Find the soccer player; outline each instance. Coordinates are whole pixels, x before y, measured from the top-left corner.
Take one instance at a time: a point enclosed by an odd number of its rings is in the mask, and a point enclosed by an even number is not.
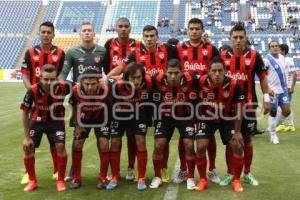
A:
[[[82,21],[79,34],[81,39],[81,44],[75,46],[68,50],[66,55],[66,59],[62,71],[59,76],[59,79],[66,80],[71,70],[72,73],[72,81],[74,84],[78,82],[78,78],[85,70],[90,69],[98,69],[100,73],[102,67],[102,63],[105,52],[105,48],[99,45],[95,44],[94,39],[95,35],[95,31],[93,25],[88,21]],[[66,180],[73,180],[73,170],[72,165],[69,174],[66,178]],[[70,121],[70,126],[73,127],[73,116]]]
[[[21,71],[23,75],[23,83],[26,89],[28,89],[34,84],[39,82],[41,75],[41,69],[43,65],[47,64],[51,64],[55,66],[58,72],[57,75],[59,74],[62,69],[63,64],[65,59],[65,55],[64,51],[60,48],[52,44],[52,41],[55,35],[55,31],[54,26],[52,22],[46,21],[41,24],[39,28],[39,34],[40,44],[30,48],[26,51]],[[57,179],[57,172],[56,151],[55,144],[50,144],[50,151],[52,156],[53,164],[53,179]],[[28,174],[26,173],[23,177],[21,181],[22,185],[28,183]]]
[[[290,103],[292,99],[292,94],[293,94],[297,78],[297,75],[295,65],[293,59],[293,58],[287,56],[287,55],[289,51],[289,46],[286,44],[280,44],[280,48],[281,54],[285,57],[286,71],[286,79]],[[287,121],[287,126],[283,125],[285,124],[280,124],[276,127],[276,131],[279,132],[280,131],[291,132],[295,132],[294,120],[293,113],[292,108],[290,114],[287,118],[286,123]],[[280,107],[278,107],[277,114],[279,116],[281,115],[281,111]]]
[[[279,43],[275,41],[271,41],[269,44],[269,48],[270,54],[267,55],[264,60],[265,65],[268,67],[268,84],[272,94],[271,97],[271,109],[269,117],[269,123],[268,130],[270,134],[270,142],[273,144],[279,144],[279,139],[276,132],[276,125],[281,123],[285,117],[287,117],[290,113],[290,104],[288,91],[286,83],[286,65],[284,56],[280,54],[280,50]],[[280,115],[276,116],[278,105],[282,111]]]
[[[261,89],[264,96],[263,103],[264,114],[268,113],[270,109],[270,99],[267,78],[267,70],[259,53],[247,46],[246,42],[247,38],[246,31],[244,27],[241,23],[237,23],[230,31],[230,39],[232,48],[221,52],[221,56],[226,66],[226,75],[237,80],[241,87],[243,94],[245,97],[245,105],[243,108],[244,111],[241,130],[244,140],[244,156],[245,160],[244,169],[244,174],[243,178],[244,182],[257,186],[259,184],[254,175],[250,173],[250,169],[253,157],[253,148],[251,135],[255,128],[257,123],[255,113],[257,106],[257,98],[255,88],[255,73],[259,77]],[[233,154],[231,148],[227,148],[226,151],[228,173],[223,181],[219,182],[221,186],[228,185],[233,180],[233,173],[230,166],[232,154]]]
[[[194,88],[197,78],[193,75],[187,72],[183,73],[182,70],[182,65],[178,59],[170,59],[167,66],[167,70],[165,73],[161,72],[153,76],[153,80],[154,98],[158,93],[161,97],[158,111],[159,115],[155,127],[155,142],[153,154],[153,163],[155,175],[151,183],[150,188],[158,188],[162,183],[161,174],[161,170],[163,166],[164,152],[165,147],[168,142],[169,138],[171,138],[175,128],[179,130],[180,135],[183,139],[185,150],[186,161],[188,168],[187,190],[193,190],[195,186],[194,177],[195,161],[194,140],[195,134],[192,120],[193,116],[193,107],[190,101],[190,93]]]
[[[240,181],[240,177],[243,167],[244,160],[243,149],[243,138],[241,132],[241,110],[244,99],[240,86],[238,84],[237,80],[225,76],[225,65],[222,59],[218,56],[212,59],[208,67],[209,69],[208,75],[201,76],[199,83],[199,89],[198,96],[200,101],[196,111],[198,111],[197,120],[198,118],[198,129],[196,135],[197,152],[196,155],[196,164],[200,175],[200,179],[195,190],[198,191],[203,191],[207,188],[206,164],[207,166],[206,153],[210,138],[211,140],[216,130],[219,130],[223,144],[231,147],[234,153],[232,160],[232,164],[234,168],[234,179],[232,185],[235,192],[242,192],[243,190]]]
[[[207,74],[208,70],[208,64],[213,57],[219,55],[218,49],[209,42],[206,37],[202,36],[204,32],[203,22],[197,18],[192,18],[188,23],[188,30],[189,40],[178,44],[177,49],[180,60],[183,67],[183,72],[191,72],[196,73],[200,75]],[[211,136],[214,137],[210,140],[208,148],[209,162],[209,166],[208,175],[209,179],[214,183],[219,184],[220,180],[216,172],[215,162],[216,156],[216,141],[214,135]],[[178,147],[179,155],[181,162],[180,170],[174,182],[179,183],[183,181],[186,177],[186,163],[184,159],[184,151],[183,142],[181,138]]]
[[[115,149],[114,155],[116,159],[111,161],[112,173],[112,179],[105,189],[114,190],[119,184],[119,171],[117,170],[120,166],[121,137],[124,133],[125,130],[135,135],[134,136],[137,147],[137,158],[138,178],[137,189],[141,191],[146,189],[145,177],[147,162],[147,149],[146,145],[147,121],[148,119],[145,113],[146,108],[144,102],[148,102],[150,97],[149,92],[151,91],[152,87],[151,77],[145,73],[144,64],[138,64],[135,62],[130,62],[124,72],[123,79],[117,80],[112,89],[113,95],[113,119],[111,133],[112,136],[120,136],[118,142],[113,143],[111,147]]]
[[[67,154],[65,148],[65,137],[64,114],[64,108],[63,104],[64,98],[70,92],[71,88],[63,82],[57,82],[57,69],[52,65],[47,64],[41,67],[41,78],[39,82],[33,85],[28,90],[21,105],[23,126],[24,128],[24,139],[23,143],[24,155],[24,164],[29,176],[29,182],[24,189],[25,192],[30,192],[38,187],[35,169],[35,149],[39,147],[44,132],[47,136],[51,144],[55,144],[57,155],[57,161],[58,179],[56,183],[57,191],[62,191],[66,190],[64,181],[64,177],[67,161]],[[29,120],[29,112],[31,114]]]
[[[172,58],[178,58],[177,52],[175,47],[171,45],[167,44],[162,44],[158,43],[158,31],[154,26],[150,25],[146,25],[143,29],[143,39],[144,43],[140,49],[136,49],[128,55],[124,62],[119,64],[119,66],[114,68],[108,75],[108,77],[115,76],[113,75],[118,75],[124,71],[129,63],[132,62],[142,63],[145,67],[146,73],[152,75],[158,72],[165,72],[168,60]],[[166,161],[162,170],[162,177],[164,182],[169,182],[169,175],[167,170],[167,166]],[[151,125],[150,121],[152,121],[152,111],[146,108],[148,114],[147,115],[149,118],[148,125]],[[167,161],[168,152],[168,148],[166,145],[165,156],[166,158],[163,160]]]
[[[131,26],[130,22],[127,18],[123,17],[117,20],[115,27],[118,37],[109,39],[105,44],[106,53],[104,57],[103,66],[105,74],[107,74],[114,68],[118,66],[119,62],[125,59],[128,55],[130,53],[135,50],[140,48],[141,44],[140,42],[134,39],[130,38]],[[127,140],[128,156],[128,168],[126,178],[126,180],[134,180],[134,168],[136,153],[136,145],[135,141],[134,134],[126,131]]]

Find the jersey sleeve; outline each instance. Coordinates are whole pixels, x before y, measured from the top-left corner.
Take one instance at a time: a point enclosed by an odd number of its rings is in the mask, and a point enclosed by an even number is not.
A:
[[[25,54],[21,69],[22,74],[30,75],[31,69],[32,71],[32,66],[30,57],[30,53],[28,49]]]
[[[214,56],[219,56],[220,54],[218,50],[215,46],[212,45],[212,58],[216,57]]]
[[[25,112],[29,112],[31,111],[34,100],[34,95],[32,89],[28,89],[26,93],[21,104],[20,109],[24,111]]]
[[[72,52],[73,51],[69,50],[66,55],[66,56],[63,66],[62,70],[59,76],[60,79],[65,80],[66,80],[67,77],[72,67]]]
[[[166,46],[168,56],[168,60],[169,59],[175,58],[173,59],[179,59],[177,48],[178,47],[167,44],[163,44]]]
[[[136,52],[134,51],[132,52],[131,52],[123,62],[122,65],[123,70],[125,70],[125,69],[129,63],[137,61],[136,60]]]
[[[109,73],[110,69],[110,46],[111,40],[108,40],[105,44],[104,46],[106,50],[103,58],[102,64],[104,73],[107,74]]]
[[[262,80],[267,76],[268,72],[268,68],[263,61],[263,60],[260,54],[257,51],[256,58],[254,68],[255,73],[257,74],[260,80]]]

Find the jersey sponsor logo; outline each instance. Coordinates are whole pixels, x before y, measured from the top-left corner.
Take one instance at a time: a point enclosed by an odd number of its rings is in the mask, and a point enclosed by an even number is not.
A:
[[[100,131],[101,129],[101,132],[106,133],[110,132],[109,131],[109,127],[101,127]]]
[[[243,72],[244,73],[238,73],[240,72],[234,73],[230,72],[232,71],[227,71],[226,75],[230,77],[231,78],[235,79],[236,80],[248,80],[248,75]]]
[[[153,68],[149,70],[146,69],[146,73],[150,75],[153,75],[157,73],[164,73],[164,70],[163,69],[159,69]]]
[[[78,70],[80,74],[81,74],[88,69],[96,69],[96,67],[94,66],[85,66],[81,64],[81,65],[78,66],[79,70]]]
[[[206,68],[206,66],[201,64],[202,63],[189,63],[187,60],[184,64],[184,71],[194,71],[199,70],[204,71]]]
[[[198,130],[198,131],[196,135],[197,136],[202,136],[206,134],[201,130]]]

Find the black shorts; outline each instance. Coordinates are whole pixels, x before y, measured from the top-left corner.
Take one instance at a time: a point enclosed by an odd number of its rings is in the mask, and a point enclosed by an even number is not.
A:
[[[38,148],[40,145],[40,143],[44,132],[46,134],[49,142],[49,144],[64,143],[65,143],[65,126],[64,122],[60,121],[56,121],[54,122],[43,123],[41,122],[31,122],[29,129],[29,133],[34,143],[35,148]]]
[[[77,140],[85,139],[89,137],[89,132],[90,134],[91,129],[94,129],[94,133],[96,137],[96,138],[103,137],[109,139],[110,139],[110,128],[111,122],[109,119],[105,120],[100,118],[101,119],[91,121],[87,121],[85,120],[80,122],[81,126],[81,127],[85,128],[86,131],[81,132],[79,135],[74,135],[74,139]]]
[[[155,139],[160,138],[166,138],[169,142],[174,132],[175,128],[177,128],[182,138],[193,139],[195,138],[195,131],[194,126],[192,120],[176,120],[172,118],[168,117],[162,117],[162,119],[157,121],[155,128],[155,132],[154,133]]]
[[[243,117],[241,127],[241,131],[243,136],[247,136],[251,135],[255,132],[257,128],[257,124],[256,115],[254,112],[250,112],[246,113]]]
[[[141,112],[138,117],[135,116],[131,119],[127,120],[113,119],[113,121],[111,123],[111,137],[121,137],[123,136],[125,131],[128,132],[132,135],[144,135],[144,137],[147,133],[147,130],[149,122],[149,118],[148,117],[145,113]]]
[[[214,121],[203,120],[198,122],[196,137],[196,141],[198,139],[211,139],[216,131],[217,130],[219,130],[222,141],[224,145],[228,145],[228,144],[231,139],[234,132],[234,122],[232,121],[223,121],[219,123],[217,123]]]

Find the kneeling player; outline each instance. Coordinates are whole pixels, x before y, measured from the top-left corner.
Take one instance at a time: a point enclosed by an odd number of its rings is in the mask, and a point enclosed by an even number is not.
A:
[[[45,64],[42,68],[41,81],[31,86],[31,87],[27,92],[21,105],[21,109],[23,110],[22,117],[25,136],[23,143],[24,154],[24,161],[25,167],[29,175],[29,182],[24,189],[25,192],[30,192],[37,188],[37,180],[35,172],[35,148],[39,147],[44,132],[47,135],[49,142],[55,144],[57,152],[58,178],[56,185],[58,191],[65,191],[66,189],[64,181],[64,177],[67,161],[67,154],[65,148],[65,130],[64,117],[65,111],[63,105],[64,97],[70,92],[71,88],[63,82],[57,82],[57,71],[54,65]],[[28,118],[30,112],[31,119]]]
[[[81,165],[83,145],[91,130],[93,128],[95,133],[100,160],[100,173],[97,188],[100,189],[104,188],[106,180],[107,171],[109,163],[109,137],[110,139],[109,130],[110,118],[108,114],[109,106],[108,100],[109,98],[109,92],[108,88],[105,84],[99,85],[99,78],[101,78],[101,73],[95,69],[87,69],[81,76],[80,84],[73,87],[73,92],[69,102],[73,108],[73,114],[75,118],[74,140],[72,148],[72,162],[74,173],[74,177],[70,185],[70,189],[78,189],[81,185]]]
[[[202,191],[206,189],[207,185],[206,168],[207,162],[206,155],[206,151],[209,141],[214,135],[215,131],[219,130],[223,144],[228,145],[232,148],[234,155],[231,161],[234,168],[234,179],[232,185],[235,192],[242,192],[243,190],[240,181],[240,175],[243,168],[244,157],[243,152],[243,140],[241,132],[241,107],[244,99],[237,81],[225,76],[225,66],[223,60],[219,57],[214,57],[211,62],[208,75],[202,76],[199,81],[199,96],[200,101],[197,107],[198,131],[196,135],[197,152],[196,153],[196,164],[200,175],[200,179],[195,190],[198,191]]]

